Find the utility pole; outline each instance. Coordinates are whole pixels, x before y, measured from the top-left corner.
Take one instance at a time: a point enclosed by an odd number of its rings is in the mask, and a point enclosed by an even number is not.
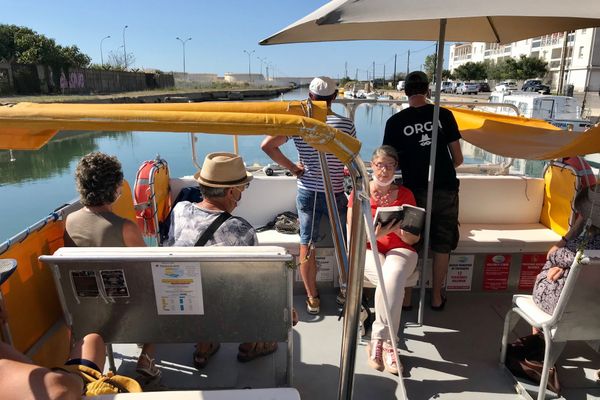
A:
[[[345,73],[344,78],[347,78],[348,76],[348,64],[346,60],[345,65]]]
[[[383,70],[383,84],[385,88],[385,81],[386,71],[386,67],[384,63]]]
[[[410,58],[410,48],[408,51],[407,65],[406,68],[406,74],[408,75],[410,71],[409,72]]]
[[[397,65],[397,54],[395,54],[394,61],[394,74],[393,72],[392,82],[393,88],[396,88],[396,83]]]
[[[248,55],[248,83],[250,83],[252,82],[251,71],[251,58],[253,53],[255,53],[255,50],[247,51],[248,50],[244,50],[242,51]]]
[[[355,73],[355,79],[353,80],[358,81],[358,68],[356,68]]]
[[[125,31],[128,27],[128,25],[125,25],[122,31],[123,44],[123,48],[124,60],[123,59],[124,65],[124,70],[126,71],[128,66],[127,63],[127,55],[125,41]]]
[[[176,40],[180,41],[182,45],[183,51],[183,71],[184,79],[186,76],[186,66],[185,49],[185,43],[193,38],[190,37],[184,40],[179,37],[176,37]]]
[[[437,57],[434,58],[433,67],[433,78],[432,80],[434,84],[435,82],[435,77],[436,79],[435,72],[436,70],[437,72]],[[435,55],[439,54],[438,53],[438,48],[439,42],[436,42],[435,49]]]
[[[559,78],[557,90],[557,95],[565,94],[564,93],[563,89],[564,81],[564,76],[566,59],[567,51],[568,36],[569,32],[565,30],[564,35],[561,58],[559,73]]]
[[[375,79],[375,63],[373,60],[373,68],[372,66],[373,70],[372,76],[373,82]],[[373,84],[374,86],[374,81]]]

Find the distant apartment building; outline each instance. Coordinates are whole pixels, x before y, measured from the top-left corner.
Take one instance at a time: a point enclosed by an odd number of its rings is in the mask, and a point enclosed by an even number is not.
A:
[[[458,67],[468,62],[481,62],[485,60],[496,61],[508,58],[518,58],[523,55],[528,56],[538,57],[548,62],[549,72],[547,79],[554,89],[558,86],[564,43],[564,32],[523,40],[504,45],[493,43],[474,42],[470,43],[456,43],[450,47],[449,68],[452,72]],[[565,85],[572,84],[576,92],[583,92],[586,87],[589,92],[600,92],[600,28],[577,30],[568,34],[567,38],[563,80]]]

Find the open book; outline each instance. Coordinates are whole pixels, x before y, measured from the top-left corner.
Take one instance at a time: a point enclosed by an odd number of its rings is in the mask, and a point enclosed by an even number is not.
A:
[[[395,220],[398,221],[402,221],[400,225],[401,228],[406,231],[416,235],[420,235],[424,225],[426,212],[424,208],[417,207],[411,205],[405,204],[401,206],[379,207],[376,209],[376,213],[374,219],[374,223],[375,225],[379,223],[383,226],[388,224]]]

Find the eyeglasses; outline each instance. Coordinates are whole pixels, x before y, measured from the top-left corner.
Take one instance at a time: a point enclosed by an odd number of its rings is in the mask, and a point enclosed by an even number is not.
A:
[[[396,166],[396,163],[384,163],[378,162],[376,163],[372,163],[372,166],[378,169],[384,169],[384,168],[388,170],[394,170]]]
[[[249,188],[250,184],[250,182],[249,182],[242,185],[236,186],[233,188],[239,190],[241,192]]]

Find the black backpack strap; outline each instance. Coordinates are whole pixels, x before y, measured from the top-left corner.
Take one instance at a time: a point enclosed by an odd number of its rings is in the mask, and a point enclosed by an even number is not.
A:
[[[204,246],[213,235],[218,228],[227,220],[231,217],[231,214],[227,212],[223,212],[216,218],[202,234],[199,238],[194,247]]]

